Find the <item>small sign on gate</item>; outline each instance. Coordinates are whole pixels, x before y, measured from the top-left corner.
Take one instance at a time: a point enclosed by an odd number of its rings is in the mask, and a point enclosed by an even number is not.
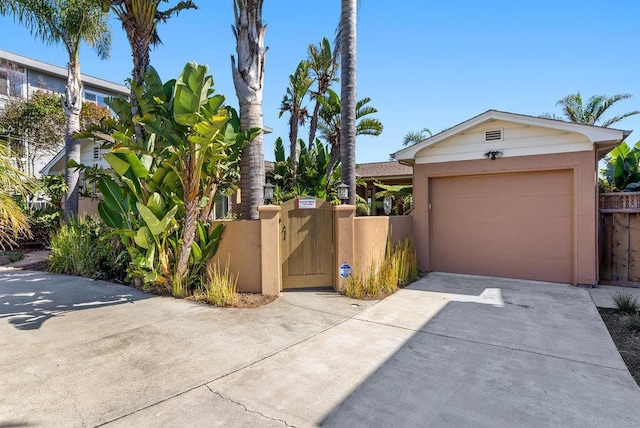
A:
[[[316,199],[314,198],[297,198],[296,201],[296,208],[299,209],[316,209]]]
[[[346,279],[352,275],[352,268],[349,264],[345,263],[343,263],[339,268],[339,274],[341,277]]]

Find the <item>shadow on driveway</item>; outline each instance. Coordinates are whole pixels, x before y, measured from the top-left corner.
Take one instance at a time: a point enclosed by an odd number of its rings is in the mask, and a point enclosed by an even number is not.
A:
[[[33,330],[38,329],[48,320],[52,318],[62,316],[70,312],[123,304],[152,297],[151,295],[129,287],[102,281],[94,281],[86,278],[67,276],[53,275],[43,272],[13,270],[0,272],[0,319],[5,319],[17,329],[22,330]]]
[[[558,284],[513,281],[432,274],[430,279],[422,281],[383,302],[356,318],[416,331],[321,422],[323,426],[636,426],[639,419],[640,393],[621,361],[586,291]],[[401,314],[402,306],[421,313],[422,317]],[[384,318],[393,313],[394,318]]]

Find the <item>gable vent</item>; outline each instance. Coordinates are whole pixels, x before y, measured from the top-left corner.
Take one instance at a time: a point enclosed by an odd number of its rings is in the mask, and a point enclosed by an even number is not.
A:
[[[484,133],[484,141],[486,142],[499,141],[503,141],[503,129],[494,129],[490,130],[485,130]]]

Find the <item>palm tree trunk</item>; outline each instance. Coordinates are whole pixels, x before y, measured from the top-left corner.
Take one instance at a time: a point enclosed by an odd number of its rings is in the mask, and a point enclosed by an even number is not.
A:
[[[65,97],[63,105],[66,116],[65,141],[65,162],[73,161],[80,163],[81,144],[80,140],[72,138],[80,129],[80,115],[82,104],[82,85],[80,75],[80,65],[77,60],[73,60],[68,63],[67,67],[68,73]],[[73,168],[65,167],[65,182],[68,188],[64,198],[64,216],[67,221],[72,217],[78,215],[79,189],[79,171]]]
[[[292,185],[295,187],[297,180],[297,168],[299,154],[297,150],[298,128],[299,130],[298,121],[298,112],[296,108],[296,111],[292,112],[290,119],[290,155],[292,175]]]
[[[263,137],[260,133],[242,152],[240,167],[240,185],[242,209],[242,218],[247,219],[259,219],[257,207],[263,204],[265,178]],[[262,129],[263,125],[262,106],[262,102],[254,102],[240,104],[240,129],[247,129],[255,127]]]
[[[332,145],[330,153],[329,161],[327,165],[326,175],[327,177],[327,186],[330,182],[330,177],[331,177],[337,164],[340,160],[340,153],[341,149],[340,146],[334,146]]]
[[[231,56],[233,80],[240,109],[240,131],[255,127],[263,130],[262,98],[264,75],[264,64],[266,52],[264,46],[265,26],[261,23],[263,0],[234,0],[234,9],[235,23],[233,30],[236,40],[237,64],[233,55]],[[263,204],[263,188],[265,181],[263,135],[259,134],[243,151],[240,164],[240,187],[242,206],[242,218],[247,219],[259,219],[257,207]]]
[[[308,147],[310,152],[315,143],[315,139],[317,130],[319,113],[320,107],[320,103],[316,100],[312,116],[311,115],[310,124],[309,136]],[[316,95],[319,96],[321,95]]]
[[[357,0],[341,0],[341,54],[342,58],[341,79],[341,112],[340,147],[342,166],[342,180],[349,188],[348,204],[355,205],[356,193],[355,160],[356,128],[356,30]]]

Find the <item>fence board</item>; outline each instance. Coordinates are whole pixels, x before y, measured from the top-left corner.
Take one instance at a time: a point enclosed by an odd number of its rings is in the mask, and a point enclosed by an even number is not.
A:
[[[613,249],[613,259],[612,264],[613,268],[613,280],[620,281],[629,281],[629,213],[613,213],[613,231],[612,235]]]
[[[613,225],[613,218],[612,214],[601,214],[600,223],[601,228],[600,229],[599,241],[600,264],[600,280],[611,281],[613,277],[612,271],[613,251],[613,243],[612,239]]]
[[[629,281],[640,282],[640,246],[637,244],[640,243],[640,214],[636,213],[628,214],[629,218]]]

